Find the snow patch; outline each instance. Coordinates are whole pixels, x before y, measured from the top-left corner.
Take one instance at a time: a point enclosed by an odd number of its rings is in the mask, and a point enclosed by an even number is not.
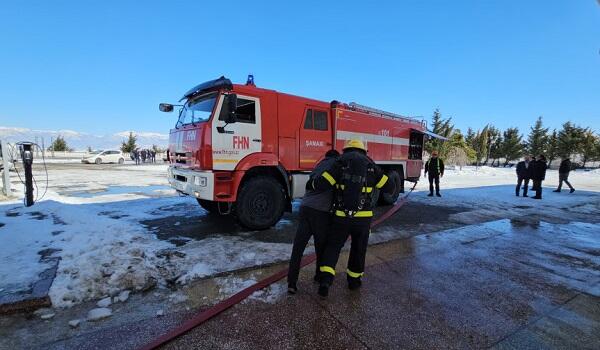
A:
[[[87,315],[87,320],[90,321],[95,321],[112,316],[112,310],[109,308],[96,308],[91,310],[90,310]]]

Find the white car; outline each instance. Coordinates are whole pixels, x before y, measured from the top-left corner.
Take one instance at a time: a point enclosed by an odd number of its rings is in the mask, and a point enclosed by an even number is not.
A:
[[[125,159],[121,151],[115,150],[103,150],[97,151],[91,152],[85,155],[82,160],[82,163],[93,163],[97,164],[108,163],[114,163],[123,164]]]

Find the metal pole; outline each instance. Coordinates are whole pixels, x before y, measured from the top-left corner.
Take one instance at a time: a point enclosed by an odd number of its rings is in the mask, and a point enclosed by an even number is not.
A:
[[[11,196],[12,194],[11,190],[10,175],[10,165],[8,145],[6,141],[0,139],[0,145],[2,154],[3,166],[3,191],[6,196]]]
[[[32,143],[22,143],[21,146],[21,154],[23,163],[25,180],[25,192],[26,206],[28,207],[34,205],[33,192],[33,179],[32,172],[33,154]]]

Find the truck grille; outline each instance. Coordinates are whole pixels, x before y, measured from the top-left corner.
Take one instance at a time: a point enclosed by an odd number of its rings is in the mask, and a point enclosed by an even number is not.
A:
[[[180,164],[190,164],[191,154],[191,152],[188,152],[184,153],[175,153],[175,155],[173,157],[175,161],[175,163]]]

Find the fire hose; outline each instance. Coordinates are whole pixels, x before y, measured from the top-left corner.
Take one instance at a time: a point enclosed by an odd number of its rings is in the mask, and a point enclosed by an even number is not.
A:
[[[287,267],[258,282],[251,286],[244,289],[230,297],[205,310],[198,313],[177,327],[158,337],[147,344],[140,348],[140,350],[149,350],[154,349],[182,335],[192,329],[200,325],[246,299],[255,292],[267,287],[286,277],[288,272]],[[372,228],[382,223],[398,211],[403,205],[407,203],[409,195],[413,192],[418,182],[415,182],[413,186],[407,194],[400,198],[384,213],[371,223]],[[302,258],[301,267],[304,267],[316,261],[316,254],[313,253]]]

